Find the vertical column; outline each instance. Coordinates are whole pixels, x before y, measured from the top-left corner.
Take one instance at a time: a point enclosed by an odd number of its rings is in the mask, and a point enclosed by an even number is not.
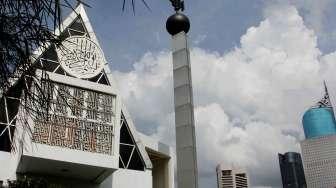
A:
[[[175,120],[176,132],[176,143],[178,188],[198,188],[196,145],[193,103],[192,82],[191,77],[190,58],[186,33],[183,31],[172,36],[173,50],[173,67],[174,89]]]

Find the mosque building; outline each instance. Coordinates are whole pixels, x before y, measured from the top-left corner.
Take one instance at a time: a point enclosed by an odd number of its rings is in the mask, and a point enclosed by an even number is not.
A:
[[[23,177],[43,179],[54,187],[72,187],[127,188],[131,187],[152,188],[174,188],[174,172],[173,151],[171,147],[137,131],[131,117],[124,104],[116,83],[85,11],[83,5],[79,4],[75,9],[63,22],[60,28],[56,32],[63,40],[62,47],[50,44],[47,50],[38,50],[36,63],[38,67],[37,74],[42,80],[41,85],[42,91],[35,91],[33,86],[31,87],[37,95],[48,95],[52,111],[43,114],[43,108],[36,111],[42,112],[33,119],[28,117],[27,121],[30,131],[23,131],[25,125],[17,119],[24,115],[22,106],[17,102],[21,96],[13,97],[2,96],[0,103],[0,133],[4,133],[0,138],[0,186],[8,181],[15,181]],[[17,144],[16,152],[11,152],[10,142]],[[34,104],[28,104],[34,108]]]

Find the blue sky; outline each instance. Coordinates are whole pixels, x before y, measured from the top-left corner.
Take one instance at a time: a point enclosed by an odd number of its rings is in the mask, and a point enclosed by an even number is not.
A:
[[[281,187],[277,156],[277,152],[300,151],[299,142],[304,138],[301,123],[302,114],[322,96],[322,81],[326,79],[332,83],[336,83],[334,76],[336,56],[336,27],[335,16],[336,0],[213,0],[185,0],[187,14],[191,21],[190,37],[192,69],[194,89],[195,111],[200,187],[216,188],[215,166],[220,162],[245,166],[249,170],[252,187]],[[174,127],[170,43],[170,38],[165,29],[165,21],[172,11],[168,0],[146,0],[152,11],[148,11],[140,1],[136,1],[136,12],[134,16],[131,9],[131,0],[128,0],[126,12],[121,12],[122,0],[102,0],[98,1],[88,0],[92,8],[86,8],[89,18],[120,87],[123,98],[133,118],[138,130],[174,145]]]
[[[88,1],[92,8],[87,8],[92,23],[103,47],[106,52],[107,59],[112,63],[113,68],[121,70],[129,70],[134,61],[140,58],[145,52],[166,50],[170,48],[170,37],[165,29],[165,24],[167,17],[173,12],[169,0],[146,0],[152,9],[149,12],[140,1],[136,1],[136,12],[134,17],[131,8],[131,0],[126,5],[127,11],[121,12],[122,1],[100,1],[96,2]],[[263,2],[259,0],[253,1],[248,1],[242,0],[234,1],[212,0],[211,3],[207,1],[185,1],[186,9],[185,13],[189,16],[191,23],[190,37],[193,44],[203,48],[220,52],[224,52],[238,45],[240,37],[246,30],[249,26],[257,24],[261,19]]]
[[[103,47],[106,52],[107,59],[112,63],[113,68],[120,70],[129,70],[134,61],[138,59],[146,52],[160,51],[164,49],[169,49],[169,36],[166,32],[165,27],[165,21],[172,11],[171,6],[168,0],[146,0],[151,8],[151,12],[146,9],[140,0],[135,0],[136,12],[134,16],[131,9],[131,0],[126,0],[126,12],[121,12],[122,0],[114,0],[116,1],[104,0],[96,1],[88,0],[87,2],[93,8],[87,8],[92,23]],[[210,2],[202,0],[185,0],[186,8],[185,14],[187,14],[191,21],[191,26],[190,37],[193,45],[222,53],[231,49],[239,45],[240,38],[246,31],[251,26],[257,25],[263,18],[263,8],[267,5],[276,2],[275,0],[265,1],[267,0],[213,0]],[[336,35],[335,31],[336,25],[332,18],[336,17],[332,7],[336,7],[336,2],[325,0],[322,1],[328,2],[328,7],[323,7],[323,13],[315,13],[308,4],[314,5],[316,3],[307,3],[307,8],[303,5],[297,6],[307,25],[315,30],[319,35],[319,43],[320,49],[326,52],[332,51],[336,46]],[[316,28],[321,25],[322,28]]]

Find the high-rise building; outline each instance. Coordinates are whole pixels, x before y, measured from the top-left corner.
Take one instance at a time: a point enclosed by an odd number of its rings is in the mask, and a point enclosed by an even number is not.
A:
[[[278,154],[279,160],[280,169],[281,173],[283,188],[302,188],[306,187],[306,182],[305,180],[303,167],[302,163],[301,156],[299,153],[293,152],[288,152],[284,154]]]
[[[306,140],[301,141],[302,158],[303,160],[304,170],[307,186],[309,188],[319,188],[323,187],[327,188],[332,187],[336,187],[336,124],[332,105],[330,101],[329,94],[325,84],[325,94],[322,100],[305,112],[304,116],[302,121]]]
[[[28,116],[27,121],[22,121],[28,114],[19,102],[21,92],[15,92],[17,88],[25,84],[16,84],[11,95],[3,95],[0,91],[0,136],[0,178],[0,187],[2,182],[18,182],[22,180],[33,179],[39,182],[47,182],[45,186],[35,185],[39,187],[66,187],[128,188],[132,187],[147,188],[174,188],[174,173],[171,147],[137,131],[125,104],[122,100],[122,95],[113,76],[110,68],[91,25],[83,5],[79,4],[75,9],[62,23],[59,30],[54,31],[63,38],[62,46],[50,44],[48,48],[37,51],[36,64],[38,81],[33,84],[29,82],[32,94],[48,96],[48,105],[44,105],[37,101],[26,104],[31,105],[35,112],[34,116]],[[10,153],[11,143],[17,144],[17,152]],[[29,126],[29,131],[23,131],[24,127]],[[40,89],[36,89],[35,84],[40,84]],[[19,96],[12,96],[18,93]]]
[[[217,175],[217,182],[218,188],[248,188],[248,176],[246,171],[244,168],[236,167],[229,167],[222,164],[219,164],[216,169]]]
[[[336,135],[332,135],[330,136],[325,136],[311,139],[307,139],[301,142],[302,155],[303,159],[305,175],[308,188],[316,188],[325,187],[327,188],[332,187],[336,187]]]

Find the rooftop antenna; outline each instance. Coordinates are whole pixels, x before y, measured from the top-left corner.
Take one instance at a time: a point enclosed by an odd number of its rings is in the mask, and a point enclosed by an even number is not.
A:
[[[324,85],[324,90],[325,92],[323,98],[319,101],[317,103],[314,107],[317,108],[328,107],[332,107],[332,105],[330,99],[328,90],[327,85],[325,79],[323,83]]]
[[[324,79],[323,84],[324,84],[325,94],[329,96],[328,87],[327,89],[326,81]]]

